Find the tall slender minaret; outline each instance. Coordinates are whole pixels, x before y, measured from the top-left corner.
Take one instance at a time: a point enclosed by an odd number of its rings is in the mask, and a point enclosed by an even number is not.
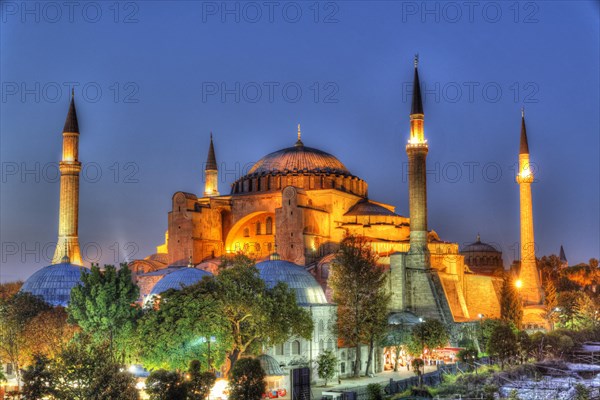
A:
[[[217,165],[213,141],[213,136],[211,131],[210,136],[210,144],[207,159],[205,170],[205,185],[204,196],[207,197],[219,196],[218,185],[218,165]]]
[[[408,160],[409,186],[410,239],[410,245],[409,254],[419,254],[423,255],[423,259],[420,263],[424,269],[429,266],[429,253],[427,245],[427,199],[426,170],[426,157],[428,153],[428,146],[427,141],[424,136],[424,116],[418,71],[418,55],[416,55],[414,61],[414,78],[412,102],[410,118],[410,137],[406,149]]]
[[[78,265],[83,265],[81,255],[78,237],[78,217],[79,195],[79,175],[82,167],[78,157],[79,130],[74,99],[74,90],[72,90],[72,95],[69,109],[63,131],[63,146],[62,159],[59,164],[59,168],[61,176],[60,181],[60,197],[58,238],[57,245],[52,262],[54,264],[59,263],[67,256],[71,263]]]
[[[543,299],[542,290],[536,261],[532,207],[531,184],[534,180],[533,172],[530,163],[528,144],[524,114],[524,110],[522,109],[521,133],[520,140],[519,165],[519,170],[516,180],[519,185],[520,191],[520,220],[521,262],[519,278],[521,282],[521,291],[525,305],[541,304]]]

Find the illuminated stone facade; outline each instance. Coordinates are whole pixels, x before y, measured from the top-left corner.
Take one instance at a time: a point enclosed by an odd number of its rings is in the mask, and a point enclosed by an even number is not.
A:
[[[216,262],[224,254],[241,252],[259,261],[266,260],[276,249],[282,259],[305,267],[318,280],[331,302],[331,290],[327,286],[330,264],[341,241],[349,234],[362,235],[369,239],[382,264],[389,269],[389,289],[392,296],[391,312],[409,311],[417,315],[453,322],[476,320],[480,312],[490,317],[499,316],[499,300],[500,279],[473,274],[459,253],[458,244],[442,241],[435,232],[427,229],[427,211],[426,156],[429,148],[424,134],[424,114],[421,102],[417,69],[415,64],[415,97],[410,118],[411,132],[406,150],[409,161],[409,199],[410,219],[396,213],[393,206],[375,201],[369,197],[367,183],[349,171],[341,161],[331,154],[304,144],[299,127],[296,143],[292,146],[266,155],[253,166],[246,175],[233,182],[229,195],[218,195],[212,176],[219,170],[211,137],[203,198],[191,193],[178,192],[173,195],[165,243],[157,248],[158,254],[147,259],[132,262],[131,266],[142,286],[143,275],[171,265],[187,265],[189,258],[199,269]]]
[[[62,159],[59,164],[60,176],[60,196],[58,237],[57,246],[53,257],[52,264],[58,264],[65,256],[69,258],[72,263],[78,265],[83,265],[81,255],[78,236],[79,192],[79,177],[82,165],[78,158],[79,128],[76,113],[74,98],[72,94],[69,110],[63,131],[63,146]]]

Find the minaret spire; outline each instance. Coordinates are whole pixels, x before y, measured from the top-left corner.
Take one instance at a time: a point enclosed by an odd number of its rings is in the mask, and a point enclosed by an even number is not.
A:
[[[528,140],[527,137],[525,119],[524,108],[521,108],[521,117],[522,115],[521,124],[520,146],[520,154],[529,154]]]
[[[516,180],[519,185],[520,197],[520,238],[521,264],[519,276],[522,286],[521,292],[525,305],[535,305],[542,304],[543,296],[535,253],[535,246],[532,203],[531,185],[534,181],[533,171],[530,165],[529,149],[528,147],[524,115],[524,111],[522,108],[521,113],[521,130],[519,160],[519,171]]]
[[[416,53],[414,60],[414,72],[413,87],[413,91],[411,111],[411,115],[418,114],[424,114],[423,109],[422,99],[421,92],[420,83],[418,71],[418,63],[419,57]]]
[[[210,131],[210,143],[207,158],[205,169],[205,184],[204,197],[211,197],[219,195],[218,188],[218,164],[217,164],[213,140],[213,135]]]
[[[415,55],[414,64],[415,65],[412,103],[410,117],[410,137],[406,148],[409,164],[409,201],[410,223],[410,252],[423,255],[424,258],[419,262],[423,268],[428,268],[427,227],[427,199],[426,176],[426,158],[428,151],[428,145],[424,135],[424,112],[422,103],[418,70],[418,55]]]
[[[78,237],[78,215],[79,193],[79,176],[81,169],[81,163],[78,159],[78,152],[79,130],[74,97],[74,90],[72,89],[69,108],[63,131],[63,146],[62,159],[59,164],[60,175],[60,183],[59,225],[57,246],[53,257],[52,264],[60,263],[66,256],[73,264],[82,265],[82,261]]]

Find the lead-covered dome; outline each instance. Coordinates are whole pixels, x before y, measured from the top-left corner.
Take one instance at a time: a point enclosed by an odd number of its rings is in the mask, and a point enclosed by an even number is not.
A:
[[[351,174],[342,162],[334,156],[326,152],[313,148],[302,145],[296,145],[268,154],[257,162],[250,170],[248,175],[278,172],[307,172],[320,173],[324,172],[332,174],[347,175]]]
[[[158,295],[170,289],[181,290],[183,287],[192,285],[202,280],[206,276],[211,276],[213,275],[209,272],[191,267],[181,267],[181,268],[169,273],[162,278],[155,284],[150,293],[150,295]]]
[[[334,189],[354,194],[363,197],[367,197],[367,183],[352,174],[338,158],[324,151],[314,148],[305,146],[299,138],[294,146],[276,151],[265,156],[255,163],[248,173],[232,184],[232,194],[244,194],[260,192],[278,191],[288,186],[311,190],[326,189]]]
[[[256,266],[259,271],[260,277],[264,280],[268,287],[272,287],[281,282],[286,283],[296,294],[297,304],[305,306],[315,304],[327,304],[327,300],[322,288],[311,274],[305,270],[302,266],[283,260],[269,260],[258,263]]]
[[[71,264],[67,257],[62,262],[45,267],[36,272],[26,280],[21,289],[22,292],[27,292],[39,297],[52,306],[60,306],[65,307],[69,305],[71,289],[76,286],[81,284],[81,274],[89,272],[87,268],[75,264]]]

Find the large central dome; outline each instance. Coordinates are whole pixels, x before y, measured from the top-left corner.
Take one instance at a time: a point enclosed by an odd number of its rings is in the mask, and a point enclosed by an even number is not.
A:
[[[351,193],[363,197],[367,197],[367,184],[359,178],[353,175],[338,158],[324,151],[304,145],[298,133],[298,140],[294,146],[286,148],[270,153],[255,163],[248,173],[232,184],[232,194],[244,194],[262,192],[279,191],[288,186],[311,190],[333,189]]]
[[[334,156],[324,151],[298,144],[269,154],[257,161],[247,174],[258,174],[278,172],[300,172],[327,173],[343,175],[351,175],[342,162]]]

